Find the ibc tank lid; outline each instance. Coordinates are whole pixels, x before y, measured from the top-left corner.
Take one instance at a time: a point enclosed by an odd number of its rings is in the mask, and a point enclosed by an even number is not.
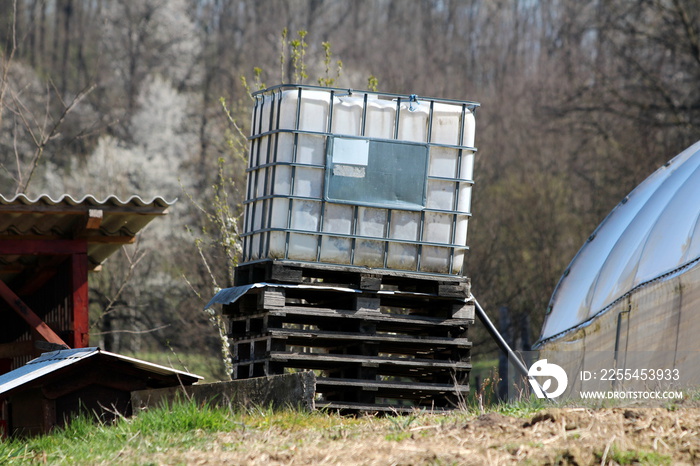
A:
[[[478,102],[466,100],[460,100],[422,96],[415,94],[401,94],[389,93],[365,90],[357,90],[350,88],[342,88],[328,87],[313,85],[284,83],[253,92],[251,95],[254,97],[275,91],[294,90],[313,90],[331,92],[339,96],[351,96],[356,94],[374,96],[386,98],[399,98],[403,100],[414,101],[432,101],[453,104],[465,105],[473,110],[481,105]]]

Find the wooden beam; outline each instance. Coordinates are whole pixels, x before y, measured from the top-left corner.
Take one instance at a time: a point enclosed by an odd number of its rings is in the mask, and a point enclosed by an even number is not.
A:
[[[61,377],[49,383],[46,383],[41,387],[42,393],[47,399],[56,399],[77,391],[83,388],[96,385],[106,387],[125,392],[130,392],[136,390],[142,390],[147,388],[147,381],[150,374],[144,372],[140,377],[123,373],[119,368],[108,364],[102,367],[97,367],[96,363],[90,363],[83,361],[79,366],[83,369],[78,373],[71,373],[71,376]]]
[[[88,243],[93,244],[131,244],[135,243],[135,236],[122,235],[118,236],[107,236],[94,234],[92,235],[84,235],[79,238],[82,239],[87,240]]]
[[[0,297],[6,301],[13,309],[19,315],[48,342],[69,346],[64,341],[15,294],[1,279],[0,281]]]
[[[82,215],[82,219],[76,220],[73,235],[76,238],[85,236],[89,233],[98,231],[102,223],[103,218],[103,214],[102,210],[96,209],[90,209]]]
[[[86,253],[84,254],[73,254],[71,257],[71,282],[73,313],[73,348],[81,348],[89,346],[89,311],[88,288],[88,258]]]
[[[20,356],[32,355],[34,350],[34,342],[30,340],[26,340],[22,341],[18,341],[7,343],[0,344],[0,359],[8,358],[12,358]]]
[[[98,230],[102,222],[103,216],[103,211],[98,209],[89,209],[87,214],[86,229],[91,230]]]
[[[16,295],[26,296],[35,293],[57,274],[60,264],[66,260],[66,256],[61,255],[59,256],[48,256],[39,258],[37,266],[31,268],[30,276],[26,276],[21,277],[21,285],[16,287]],[[27,271],[26,267],[23,272]]]
[[[13,246],[8,243],[8,246],[3,246],[3,243],[11,241],[20,242],[35,242],[40,241],[44,242],[67,241],[86,241],[90,244],[132,244],[136,241],[136,236],[126,235],[121,235],[105,236],[95,232],[88,234],[84,231],[80,236],[76,237],[71,240],[67,240],[63,237],[55,235],[48,235],[44,236],[38,235],[14,235],[9,239],[3,239],[3,236],[0,236],[0,255],[19,255],[23,254],[21,249],[17,252],[12,250]],[[33,252],[25,254],[63,254],[65,253]],[[40,251],[43,249],[36,246],[30,246]]]
[[[81,207],[66,205],[19,205],[13,204],[11,205],[0,205],[0,213],[17,214],[30,214],[41,213],[44,215],[84,215],[90,208],[85,206]],[[167,214],[168,206],[164,207],[148,205],[142,206],[121,206],[105,205],[103,210],[110,215],[140,215],[159,216]]]
[[[73,240],[69,240],[53,239],[49,240],[39,239],[0,239],[0,255],[67,255],[87,252],[87,241],[83,239]]]

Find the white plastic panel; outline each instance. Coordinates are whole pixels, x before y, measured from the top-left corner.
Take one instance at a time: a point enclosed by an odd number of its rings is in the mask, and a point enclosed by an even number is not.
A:
[[[423,246],[421,256],[421,264],[420,268],[422,272],[437,273],[449,269],[450,252],[451,248],[432,246]]]
[[[353,207],[349,205],[326,203],[325,206],[324,216],[323,231],[333,233],[350,235],[352,233],[353,213]]]
[[[461,163],[459,177],[460,178],[468,180],[473,180],[474,153],[473,151],[463,150],[461,157]]]
[[[385,247],[385,241],[378,241],[362,239],[358,239],[356,242],[356,248],[354,261],[354,265],[361,265],[378,268],[383,267],[384,263]]]
[[[323,165],[325,164],[325,137],[305,134],[298,135],[297,150],[297,155],[296,162],[304,164]]]
[[[429,175],[439,177],[455,177],[457,168],[459,151],[458,149],[439,146],[430,147],[430,154]]]
[[[334,99],[332,130],[333,134],[361,136],[361,127],[363,108],[363,99],[354,97],[342,97]]]
[[[432,209],[447,210],[453,210],[454,206],[455,190],[455,183],[450,181],[436,180],[429,180],[428,182],[427,207]]]
[[[399,122],[398,139],[405,141],[420,142],[427,142],[427,128],[429,113],[429,105],[425,102],[421,104],[413,103],[402,103],[400,111]]]
[[[320,223],[321,204],[320,202],[305,200],[297,200],[292,200],[291,224],[291,228],[296,230],[313,231],[318,231],[319,221]]]
[[[382,209],[366,207],[358,207],[358,235],[366,237],[371,237],[382,238],[386,236],[387,217],[388,213],[387,209]]]
[[[285,198],[272,198],[272,210],[270,220],[270,224],[271,228],[287,228],[288,221],[288,216],[289,200]]]
[[[321,253],[321,262],[324,262],[338,264],[350,264],[351,256],[352,240],[348,238],[331,236],[326,236],[322,238]]]
[[[417,262],[417,258],[418,246],[414,244],[398,243],[391,242],[388,246],[388,259],[387,264],[389,268],[404,270],[415,270]]]
[[[396,104],[392,102],[377,100],[367,109],[365,128],[365,136],[372,138],[385,139],[393,139],[395,130],[396,108]]]
[[[414,241],[418,240],[419,227],[420,223],[420,213],[414,212],[396,210],[392,213],[390,232],[390,238]]]
[[[305,261],[315,261],[317,257],[318,236],[304,234],[290,233],[289,238],[289,246],[288,255],[290,259]]]
[[[295,177],[293,193],[295,196],[308,197],[320,199],[322,195],[324,173],[323,169],[297,166],[295,172]]]
[[[458,105],[449,105],[441,103],[435,103],[433,107],[431,142],[441,144],[460,145],[459,137],[460,138],[462,122],[462,108]]]
[[[272,189],[272,194],[287,196],[291,194],[290,189],[291,189],[292,169],[291,165],[275,165],[274,183]]]

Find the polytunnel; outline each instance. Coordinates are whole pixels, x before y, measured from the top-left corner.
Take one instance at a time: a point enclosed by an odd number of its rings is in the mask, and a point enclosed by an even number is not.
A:
[[[700,370],[696,353],[700,348],[700,207],[700,141],[675,157],[653,173],[618,204],[591,235],[567,268],[554,291],[548,307],[541,334],[536,346],[542,354],[573,370],[593,370],[604,367],[650,367],[679,369],[685,381],[697,383]]]

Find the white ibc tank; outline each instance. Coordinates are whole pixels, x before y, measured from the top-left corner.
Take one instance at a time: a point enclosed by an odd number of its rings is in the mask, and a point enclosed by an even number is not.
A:
[[[462,274],[470,209],[474,157],[475,103],[304,86],[283,85],[255,93],[256,103],[253,114],[244,228],[244,263],[271,259],[335,264],[438,274]]]

